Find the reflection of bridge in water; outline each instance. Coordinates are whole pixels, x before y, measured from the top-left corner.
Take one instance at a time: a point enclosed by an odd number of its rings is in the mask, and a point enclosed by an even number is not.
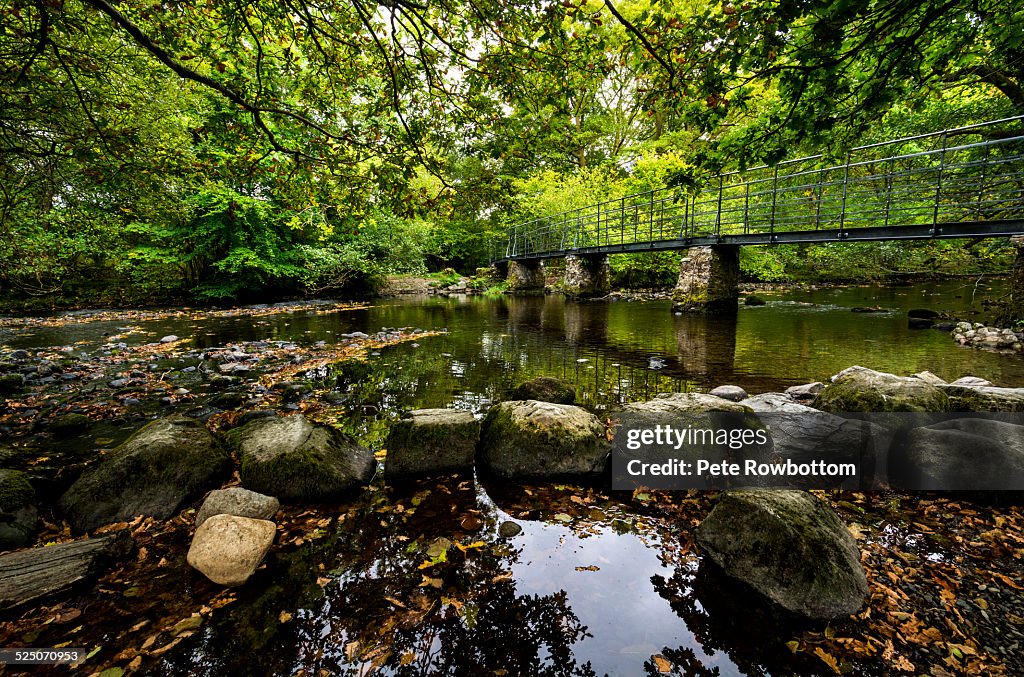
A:
[[[560,298],[548,296],[543,299],[512,297],[494,305],[495,326],[505,325],[509,331],[493,356],[533,365],[547,375],[559,376],[577,385],[581,400],[600,402],[650,398],[659,393],[689,392],[716,381],[727,382],[733,377],[736,341],[736,317],[726,317],[683,315],[674,317],[672,336],[666,336],[661,351],[642,351],[626,346],[619,346],[609,334],[611,304],[563,302]]]
[[[735,308],[739,246],[782,244],[998,237],[1024,234],[1024,115],[1012,118],[853,148],[839,161],[818,155],[707,177],[698,189],[662,188],[594,204],[512,226],[491,256],[496,264],[507,267],[510,288],[526,290],[544,287],[543,259],[566,257],[565,288],[570,295],[586,296],[606,294],[608,286],[608,254],[691,249],[684,259],[674,300],[677,310],[699,311]]]

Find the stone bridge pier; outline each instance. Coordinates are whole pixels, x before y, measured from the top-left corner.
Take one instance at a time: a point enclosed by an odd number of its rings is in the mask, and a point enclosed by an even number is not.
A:
[[[678,280],[672,295],[672,311],[694,313],[721,314],[736,312],[738,299],[739,261],[739,245],[718,245],[689,248],[681,262]]]
[[[593,297],[606,296],[611,290],[611,272],[608,255],[586,255],[568,254],[565,258],[565,267],[563,283],[563,292],[570,297]]]
[[[546,281],[543,260],[538,259],[534,260],[508,260],[506,277],[507,291],[517,293],[543,293]]]

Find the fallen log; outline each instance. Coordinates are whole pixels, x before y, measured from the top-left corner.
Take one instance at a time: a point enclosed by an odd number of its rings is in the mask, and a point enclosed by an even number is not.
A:
[[[0,556],[0,610],[5,610],[62,592],[72,587],[96,578],[111,564],[128,556],[134,548],[134,542],[127,529],[99,538],[90,538],[49,546],[38,547],[14,552]]]

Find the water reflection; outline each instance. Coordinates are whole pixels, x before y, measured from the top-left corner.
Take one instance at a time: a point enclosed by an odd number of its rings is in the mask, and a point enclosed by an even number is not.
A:
[[[792,657],[769,644],[782,645],[782,636],[766,625],[755,640],[730,630],[743,613],[713,608],[721,595],[704,596],[695,556],[682,554],[669,527],[601,494],[575,487],[484,488],[470,479],[457,479],[370,492],[323,538],[274,557],[269,567],[239,591],[240,600],[217,616],[204,631],[173,648],[149,673],[159,675],[263,674],[400,675],[544,675],[577,676],[659,674],[668,664],[675,674],[759,675],[792,671]],[[501,536],[500,524],[514,520],[523,531],[514,536]],[[281,623],[283,610],[293,617]]]

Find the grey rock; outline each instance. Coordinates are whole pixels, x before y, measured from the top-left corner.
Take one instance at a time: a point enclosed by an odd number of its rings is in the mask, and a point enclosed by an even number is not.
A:
[[[742,400],[739,404],[746,406],[758,413],[779,412],[784,412],[803,413],[817,411],[807,406],[800,404],[793,400],[789,395],[782,393],[764,393]]]
[[[198,570],[215,583],[228,586],[240,585],[246,582],[255,571],[272,545],[276,532],[275,524],[270,521],[224,514],[219,514],[211,517],[198,527],[195,534],[186,558],[189,565]]]
[[[500,524],[498,530],[499,537],[512,538],[522,533],[523,529],[519,524],[511,521],[505,521]]]
[[[717,505],[696,530],[697,541],[709,556],[729,576],[743,582],[786,610],[813,619],[830,619],[850,615],[861,608],[867,595],[868,587],[856,542],[836,514],[823,502],[805,491],[750,489],[725,492]]]
[[[993,383],[987,380],[978,377],[970,376],[964,376],[949,383],[950,386],[981,387],[994,387]]]
[[[1024,412],[1024,388],[1008,388],[985,386],[956,386],[952,384],[942,387],[942,391],[948,396],[952,410],[967,412]]]
[[[579,407],[531,400],[503,402],[492,407],[483,421],[479,448],[481,461],[497,475],[508,479],[592,476],[605,471],[611,446],[605,438],[605,427],[596,416]]]
[[[941,386],[946,384],[945,381],[933,373],[926,370],[913,375],[913,377],[935,386]]]
[[[61,498],[59,502],[73,528],[79,531],[87,531],[108,523],[130,520],[139,515],[149,515],[162,520],[172,516],[182,504],[217,484],[230,470],[230,460],[203,423],[184,416],[170,416],[148,424],[82,474]]]
[[[892,452],[890,474],[897,483],[908,488],[926,490],[1024,490],[1024,426],[1001,421],[974,418],[948,420],[937,424],[910,430],[905,443]]]
[[[733,385],[722,385],[712,389],[709,393],[710,395],[735,402],[739,402],[749,397],[743,388]]]
[[[178,336],[172,334],[165,336],[160,339],[160,343],[171,343],[179,340]]]
[[[814,407],[820,410],[837,413],[852,412],[943,412],[951,410],[949,400],[945,393],[937,387],[917,378],[903,377],[856,366],[844,370],[832,378],[832,382],[814,399]]]
[[[214,490],[208,494],[196,516],[196,526],[198,527],[211,517],[218,514],[225,514],[264,520],[271,520],[280,508],[280,503],[276,498],[238,487],[230,487],[225,489]]]
[[[252,490],[277,497],[285,501],[325,501],[339,498],[371,480],[376,470],[376,462],[371,451],[354,443],[339,431],[329,426],[310,423],[301,414],[276,418],[260,418],[229,433],[240,451],[242,485]]]
[[[392,426],[387,443],[387,455],[385,463],[385,474],[389,477],[422,476],[471,469],[480,432],[480,422],[468,411],[452,409],[423,409],[411,411],[409,416],[401,419]]]
[[[812,400],[826,387],[823,382],[818,381],[811,383],[793,386],[786,389],[786,394],[795,399],[800,400]]]

